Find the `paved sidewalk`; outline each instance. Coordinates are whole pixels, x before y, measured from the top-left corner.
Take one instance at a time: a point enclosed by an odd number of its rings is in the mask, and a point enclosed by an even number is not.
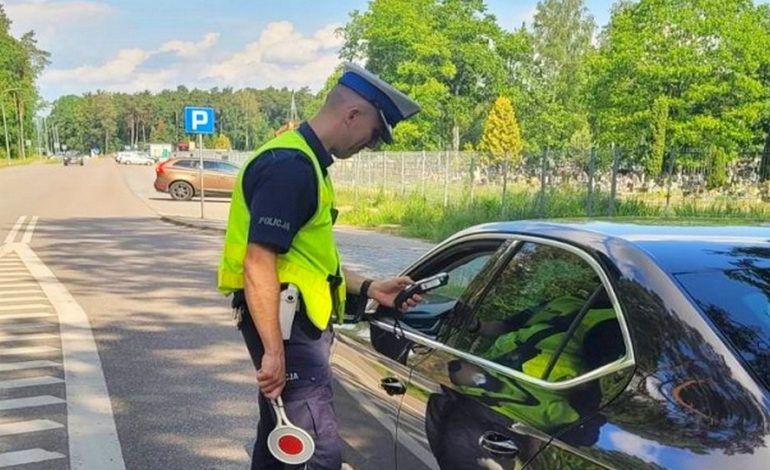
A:
[[[397,274],[432,248],[432,244],[418,240],[390,235],[348,226],[340,226],[335,228],[335,234],[345,266],[370,276],[391,276]],[[161,215],[161,219],[166,222],[181,226],[224,233],[226,224],[225,220],[203,219],[183,216]]]

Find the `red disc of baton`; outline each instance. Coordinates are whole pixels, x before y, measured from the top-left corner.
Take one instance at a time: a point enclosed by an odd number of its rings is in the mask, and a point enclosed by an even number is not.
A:
[[[281,398],[280,397],[276,400],[271,400],[276,416],[277,425],[270,433],[267,440],[268,447],[271,453],[275,458],[283,463],[294,465],[306,463],[312,456],[315,450],[315,445],[313,440],[309,433],[302,429],[293,425],[286,416]]]

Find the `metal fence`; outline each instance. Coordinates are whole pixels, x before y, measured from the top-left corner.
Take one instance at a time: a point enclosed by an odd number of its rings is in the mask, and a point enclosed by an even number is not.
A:
[[[331,170],[336,187],[352,191],[356,199],[373,191],[394,197],[416,195],[448,206],[454,204],[472,204],[482,198],[497,198],[504,205],[512,192],[537,193],[538,215],[546,216],[550,197],[558,193],[579,198],[585,206],[585,215],[614,215],[619,201],[633,199],[667,209],[675,202],[738,203],[760,203],[770,201],[769,185],[760,178],[761,153],[747,151],[726,165],[723,177],[712,179],[712,155],[707,151],[667,152],[660,174],[652,176],[634,162],[639,159],[612,147],[592,150],[584,155],[569,155],[553,152],[525,155],[518,164],[488,164],[483,155],[475,152],[363,152],[348,160],[337,160]]]
[[[656,175],[649,174],[639,163],[641,157],[614,147],[597,148],[583,154],[569,154],[550,151],[524,155],[517,164],[490,164],[482,153],[474,152],[430,151],[407,152],[363,152],[347,160],[336,160],[330,171],[336,188],[353,192],[355,200],[372,192],[391,197],[418,196],[446,207],[458,204],[470,204],[485,199],[497,199],[504,208],[512,193],[536,195],[537,215],[548,216],[548,208],[554,196],[579,198],[586,215],[614,215],[621,201],[637,200],[667,210],[674,204],[685,203],[702,204],[759,204],[770,202],[770,184],[761,177],[762,153],[755,150],[739,152],[739,157],[728,162],[720,178],[713,178],[713,152],[705,150],[668,151],[662,163],[662,171]],[[205,158],[218,158],[242,164],[253,152],[203,150]],[[178,152],[179,156],[198,156],[197,151]]]

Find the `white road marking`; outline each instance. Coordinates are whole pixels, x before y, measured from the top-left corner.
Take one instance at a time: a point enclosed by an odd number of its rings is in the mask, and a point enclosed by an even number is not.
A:
[[[34,420],[8,423],[4,424],[0,424],[0,437],[4,436],[36,432],[62,428],[62,424],[54,421],[42,419]]]
[[[55,315],[51,312],[31,312],[27,313],[7,314],[0,314],[0,321],[36,318],[49,317]]]
[[[23,301],[23,302],[34,301],[38,301],[45,300],[45,298],[40,296],[29,296],[25,297],[6,297],[0,298],[0,303],[9,303]]]
[[[59,337],[56,335],[45,333],[23,334],[7,334],[0,332],[0,343],[15,342],[27,341],[46,340],[55,339]]]
[[[28,244],[31,242],[34,230],[37,222],[39,218],[38,216],[33,216],[27,226],[21,243]]]
[[[0,389],[12,389],[36,386],[58,384],[64,382],[62,379],[56,377],[46,376],[42,376],[40,377],[33,377],[0,381]]]
[[[28,323],[0,323],[0,333],[14,333],[33,332],[37,330],[52,329],[57,325],[52,323],[42,322],[32,322]]]
[[[22,465],[41,462],[63,458],[65,457],[64,455],[56,452],[51,452],[37,448],[19,451],[0,453],[0,468],[18,465]]]
[[[4,285],[0,284],[0,293],[4,296],[18,296],[32,294],[42,294],[42,291],[38,289],[33,289],[19,290],[17,289],[5,291],[3,289]]]
[[[2,281],[0,281],[0,288],[14,288],[29,287],[33,287],[31,286],[37,287],[37,284],[35,282],[29,281],[21,283],[5,283]]]
[[[28,277],[29,275],[27,272],[23,271],[18,271],[14,272],[8,272],[0,273],[0,279],[8,279],[12,280],[17,279],[21,277]]]
[[[51,271],[38,257],[28,245],[17,244],[14,249],[32,275],[38,282],[58,314],[60,326],[67,401],[68,431],[70,462],[70,470],[124,470],[125,466],[115,424],[110,400],[97,348],[86,313]]]
[[[0,315],[2,315],[2,311],[13,311],[21,309],[43,309],[51,307],[46,304],[23,304],[25,305],[7,306],[0,306]]]
[[[26,216],[20,216],[15,224],[11,230],[6,237],[4,243],[7,244],[12,243],[16,237],[16,235],[26,219]]]
[[[25,355],[32,354],[49,353],[54,352],[59,350],[53,347],[45,346],[34,346],[32,347],[6,348],[0,350],[0,355]]]
[[[56,362],[44,360],[38,360],[36,361],[25,361],[21,362],[9,363],[0,364],[0,372],[29,369],[35,368],[56,367],[62,366],[61,364]]]
[[[63,399],[48,395],[44,395],[42,396],[38,396],[15,399],[0,400],[0,411],[12,410],[17,409],[52,405],[66,403]]]

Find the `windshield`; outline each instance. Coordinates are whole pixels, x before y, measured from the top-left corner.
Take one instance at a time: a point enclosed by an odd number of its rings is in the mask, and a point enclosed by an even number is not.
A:
[[[770,268],[753,267],[745,269],[678,274],[676,278],[696,302],[700,308],[714,323],[755,373],[770,391]]]

